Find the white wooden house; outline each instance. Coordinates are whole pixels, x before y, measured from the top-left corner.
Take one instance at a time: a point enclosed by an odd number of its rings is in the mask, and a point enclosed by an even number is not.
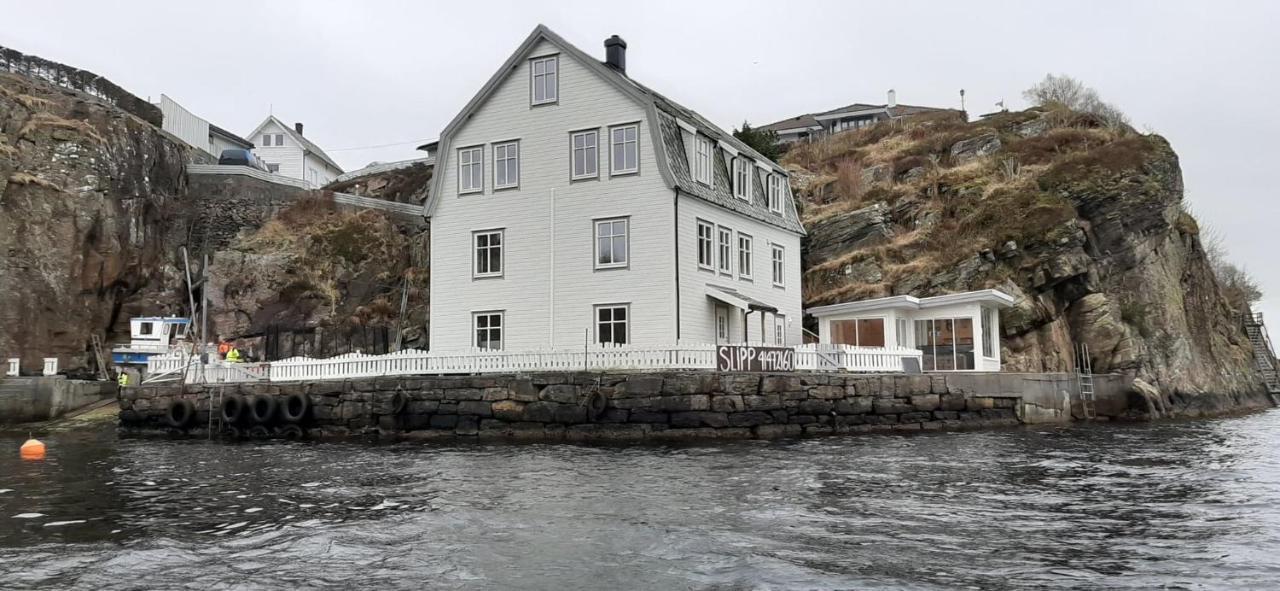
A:
[[[253,150],[254,144],[227,131],[194,114],[166,95],[162,94],[159,104],[163,119],[162,126],[163,130],[177,137],[193,147],[204,151],[216,158],[226,149],[238,149]]]
[[[920,350],[923,354],[921,362],[923,371],[1000,371],[1001,357],[999,318],[998,310],[1014,303],[1014,297],[996,290],[976,291],[921,298],[905,295],[836,304],[807,309],[806,313],[818,318],[820,344],[837,344],[861,347],[897,347]]]
[[[330,183],[343,173],[341,167],[313,142],[303,136],[303,124],[297,123],[291,128],[273,116],[269,116],[247,136],[255,145],[255,153],[271,172],[292,178],[303,180],[311,187],[318,188]]]
[[[703,343],[752,341],[793,345],[801,343],[800,239],[804,232],[794,206],[786,171],[697,114],[630,78],[625,71],[626,42],[615,36],[605,42],[606,60],[594,58],[540,24],[443,131],[438,148],[438,166],[426,213],[431,217],[432,299],[431,350],[457,350],[472,347],[515,350],[581,348],[589,342],[663,346],[684,342]]]

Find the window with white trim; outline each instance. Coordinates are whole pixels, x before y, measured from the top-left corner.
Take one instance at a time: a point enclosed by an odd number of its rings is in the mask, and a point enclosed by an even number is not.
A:
[[[712,145],[710,139],[696,134],[694,141],[694,149],[693,168],[694,180],[707,186],[712,186],[713,180],[712,168],[713,156]]]
[[[751,168],[754,166],[752,162],[742,157],[735,157],[733,160],[733,192],[735,197],[749,201],[751,192]]]
[[[501,276],[503,272],[503,245],[504,231],[499,229],[473,232],[474,261],[473,270],[473,277],[494,277]]]
[[[262,145],[265,147],[272,146],[273,136],[272,134],[264,134],[262,137]]]
[[[774,341],[776,345],[785,345],[785,316],[781,315],[775,315],[775,320],[774,324],[775,328]]]
[[[767,176],[768,182],[768,206],[771,211],[781,213],[782,209],[782,176],[775,173],[771,173]]]
[[[596,251],[596,268],[607,268],[626,267],[629,261],[628,254],[629,222],[628,218],[615,218],[595,221]]]
[[[473,313],[473,333],[474,337],[473,346],[478,349],[493,350],[503,350],[504,311],[486,311]]]
[[[718,228],[718,268],[721,273],[732,275],[732,237],[733,233],[731,229],[722,226]]]
[[[275,134],[275,146],[284,146],[284,134],[280,134]]]
[[[772,248],[772,281],[775,286],[785,286],[784,271],[784,258],[785,254],[784,247],[773,243]]]
[[[598,130],[588,130],[571,134],[572,157],[571,174],[571,179],[593,178],[598,176]]]
[[[479,192],[483,190],[483,146],[472,147],[459,149],[458,154],[459,193]]]
[[[995,358],[996,344],[995,324],[996,326],[995,309],[983,306],[981,310],[980,324],[982,332],[982,356],[989,358]]]
[[[747,279],[751,279],[753,263],[752,258],[752,242],[753,240],[751,236],[740,232],[738,235],[738,273],[740,278]]]
[[[627,344],[629,334],[629,306],[625,304],[596,305],[596,332],[597,342],[603,344]]]
[[[493,145],[494,179],[494,189],[515,187],[519,185],[519,146],[517,141],[512,141]]]
[[[698,251],[698,263],[699,267],[711,270],[714,269],[714,249],[713,240],[714,228],[713,224],[702,220],[697,220],[697,227]]]
[[[531,59],[531,105],[553,103],[558,100],[558,56]]]
[[[621,126],[610,128],[611,174],[616,175],[634,173],[638,171],[638,124]]]

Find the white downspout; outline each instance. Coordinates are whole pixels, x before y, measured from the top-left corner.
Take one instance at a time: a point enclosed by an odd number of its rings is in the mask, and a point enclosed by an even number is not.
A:
[[[554,305],[555,297],[555,204],[555,192],[554,187],[550,189],[550,202],[549,247],[550,252],[549,257],[550,268],[549,273],[549,299],[548,312],[549,322],[548,349],[554,349],[555,322],[555,309]]]

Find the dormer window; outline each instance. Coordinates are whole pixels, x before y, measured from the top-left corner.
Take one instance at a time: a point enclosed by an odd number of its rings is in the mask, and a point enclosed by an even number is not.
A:
[[[767,192],[769,209],[776,213],[782,213],[782,176],[775,173],[770,173],[767,178],[768,180],[768,187]]]
[[[554,103],[558,101],[558,56],[551,56],[547,57],[531,59],[531,105]]]
[[[712,145],[709,139],[698,134],[694,139],[693,173],[695,181],[708,186],[712,186]]]
[[[747,159],[742,157],[737,157],[733,159],[733,192],[735,197],[749,202],[751,198],[751,170],[754,164]]]

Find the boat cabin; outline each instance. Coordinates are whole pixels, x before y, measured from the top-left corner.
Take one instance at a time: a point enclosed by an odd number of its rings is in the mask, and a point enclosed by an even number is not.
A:
[[[127,344],[119,345],[112,349],[112,360],[115,365],[130,364],[146,364],[148,357],[168,353],[172,345],[180,338],[185,339],[190,322],[189,318],[171,317],[138,317],[130,320],[131,341]]]
[[[922,371],[970,371],[999,372],[1001,367],[1001,349],[999,339],[999,309],[1013,305],[1014,297],[997,290],[976,291],[922,298],[905,295],[828,305],[805,310],[818,319],[819,342],[823,344],[840,344],[864,347],[900,347],[919,349],[922,354]]]

